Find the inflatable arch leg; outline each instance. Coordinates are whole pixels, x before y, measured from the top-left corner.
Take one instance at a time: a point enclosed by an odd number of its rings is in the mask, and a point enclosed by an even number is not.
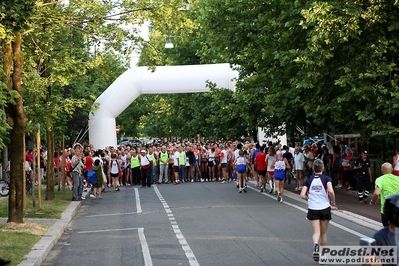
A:
[[[213,64],[209,65],[162,66],[156,67],[155,72],[151,72],[147,67],[137,67],[128,70],[115,80],[97,99],[95,103],[99,104],[99,108],[94,112],[89,115],[89,141],[97,149],[112,146],[116,147],[117,143],[116,128],[115,118],[121,113],[137,98],[142,94],[192,93],[197,92],[207,92],[210,90],[206,86],[207,81],[217,84],[217,87],[235,90],[235,84],[234,79],[238,76],[237,72],[232,70],[228,64]]]

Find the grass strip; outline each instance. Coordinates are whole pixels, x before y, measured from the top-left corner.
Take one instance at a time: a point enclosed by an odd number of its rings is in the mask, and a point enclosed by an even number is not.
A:
[[[42,204],[41,208],[38,208],[37,192],[37,188],[36,186],[34,194],[36,198],[35,201],[36,206],[34,208],[33,203],[32,196],[27,196],[26,204],[26,208],[24,210],[24,218],[31,218],[54,219],[60,219],[62,213],[71,202],[72,194],[70,190],[62,191],[55,191],[55,200],[45,200],[45,188],[41,189],[42,200]],[[0,201],[0,217],[8,217],[8,200]]]
[[[11,261],[11,265],[18,265],[22,261],[24,256],[30,252],[32,248],[48,230],[51,225],[44,225],[29,223],[18,224],[12,223],[7,223],[3,224],[0,224],[0,258]]]
[[[0,223],[0,258],[11,261],[11,265],[17,265],[22,261],[24,256],[30,252],[32,248],[48,230],[51,225],[45,224],[25,223],[20,224],[12,223]],[[70,190],[62,191],[55,190],[55,200],[45,200],[45,188],[41,188],[42,202],[42,207],[38,209],[37,190],[36,186],[34,194],[36,197],[35,202],[36,206],[34,208],[32,196],[27,196],[26,203],[26,207],[24,210],[24,219],[28,218],[51,219],[60,219],[63,212],[71,202],[72,194]],[[8,218],[8,200],[0,201],[0,217],[4,218]]]

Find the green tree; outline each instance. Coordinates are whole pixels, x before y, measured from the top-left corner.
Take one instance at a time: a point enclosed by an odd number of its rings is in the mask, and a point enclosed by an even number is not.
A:
[[[330,1],[328,2],[316,2],[302,12],[303,16],[302,26],[309,32],[307,40],[309,46],[302,51],[297,61],[300,65],[302,70],[293,82],[299,86],[304,87],[307,94],[312,93],[314,101],[310,115],[316,120],[324,120],[331,117],[333,121],[339,124],[345,124],[347,129],[353,131],[361,133],[366,136],[391,135],[397,135],[399,123],[396,118],[398,114],[398,65],[398,34],[399,26],[398,22],[399,14],[397,10],[399,5],[397,1],[353,1],[343,3],[339,1]]]

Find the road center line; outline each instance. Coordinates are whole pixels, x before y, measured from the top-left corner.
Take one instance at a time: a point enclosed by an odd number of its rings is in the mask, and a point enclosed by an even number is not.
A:
[[[135,193],[136,205],[137,213],[140,214],[142,213],[142,210],[140,200],[139,192],[138,188],[134,188]]]
[[[84,231],[76,232],[79,234],[86,234],[97,233],[104,232],[108,232],[125,231],[136,230],[139,228],[122,228],[118,229],[112,229],[96,230],[88,231]]]
[[[359,237],[368,237],[368,236],[361,234],[361,233],[346,227],[333,221],[330,221],[330,224],[347,232]],[[303,212],[307,213],[308,211],[307,209],[303,208],[291,203],[284,201],[282,203],[297,209]],[[276,200],[276,196],[267,194],[261,193],[263,195],[273,199]],[[250,189],[259,192],[259,190],[254,188],[250,186],[247,187]]]
[[[135,214],[138,212],[128,212],[124,213],[120,213],[106,214],[90,215],[84,216],[87,217],[96,217],[109,216],[113,216],[126,215]]]
[[[171,223],[172,227],[179,242],[185,254],[188,259],[191,266],[198,266],[200,265],[195,256],[193,252],[178,226],[173,216],[173,214],[169,206],[164,199],[156,185],[151,186],[153,187],[167,214]]]

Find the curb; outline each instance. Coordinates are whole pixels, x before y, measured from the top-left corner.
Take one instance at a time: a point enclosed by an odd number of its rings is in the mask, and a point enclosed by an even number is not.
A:
[[[73,218],[76,214],[83,203],[84,200],[80,201],[72,201],[65,211],[61,214],[61,218],[50,227],[46,234],[42,236],[40,240],[33,246],[31,250],[28,254],[24,256],[23,261],[17,266],[40,266],[47,257],[50,252],[66,230],[69,223]],[[90,190],[84,194],[83,192],[83,196],[90,196]]]

